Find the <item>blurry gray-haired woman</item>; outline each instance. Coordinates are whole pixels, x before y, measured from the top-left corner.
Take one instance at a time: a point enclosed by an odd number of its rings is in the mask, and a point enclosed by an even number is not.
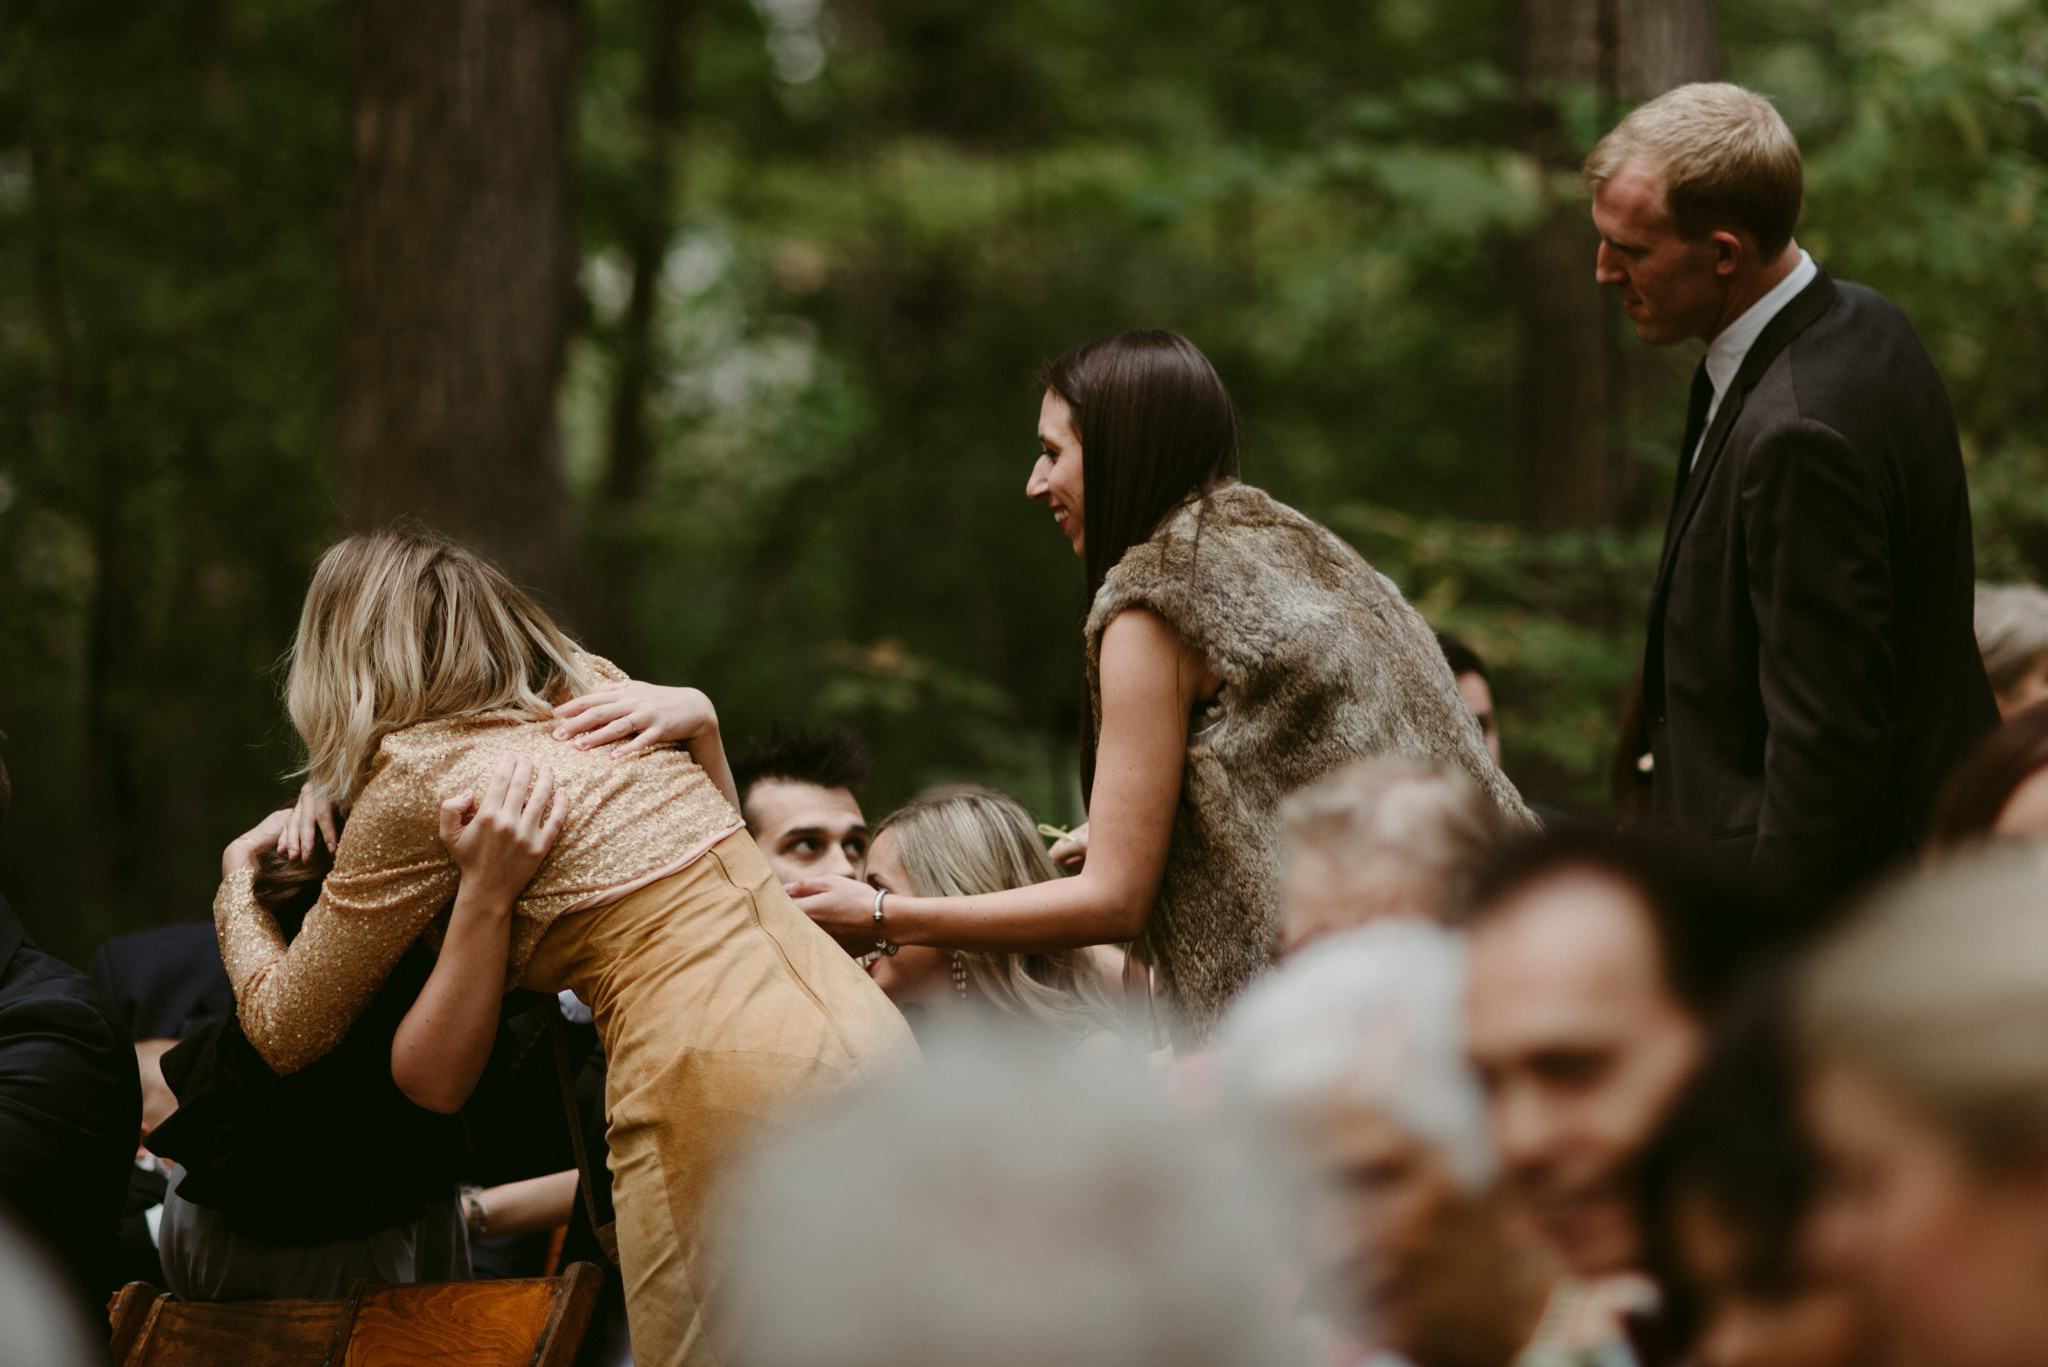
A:
[[[1030,814],[1010,795],[982,785],[960,784],[936,788],[916,797],[881,823],[868,855],[868,881],[875,888],[903,896],[960,897],[1024,887],[1059,877]],[[871,973],[898,1007],[946,1008],[979,1005],[1010,1019],[1082,1038],[1119,1030],[1120,1016],[1087,949],[1030,953],[949,950],[905,944],[876,960]]]
[[[1466,984],[1465,946],[1455,932],[1417,917],[1399,916],[1325,937],[1293,957],[1238,999],[1221,1030],[1223,1096],[1229,1109],[1252,1129],[1252,1150],[1270,1156],[1298,1185],[1305,1225],[1301,1232],[1306,1308],[1338,1331],[1330,1356],[1359,1359],[1371,1346],[1420,1367],[1489,1367],[1583,1361],[1589,1355],[1535,1340],[1559,1269],[1495,1183],[1483,1086],[1466,1058],[1461,1004]]]

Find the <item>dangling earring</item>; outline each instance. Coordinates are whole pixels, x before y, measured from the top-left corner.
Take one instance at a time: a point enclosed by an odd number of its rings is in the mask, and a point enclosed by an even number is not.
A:
[[[968,999],[968,969],[963,953],[956,951],[952,955],[951,973],[952,983],[959,998],[963,1002]]]

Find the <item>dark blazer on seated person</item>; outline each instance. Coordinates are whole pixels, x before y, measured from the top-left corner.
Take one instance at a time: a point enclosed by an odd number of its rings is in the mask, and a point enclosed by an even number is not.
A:
[[[185,1038],[203,1026],[226,1019],[234,1013],[234,994],[222,961],[215,926],[208,920],[162,926],[108,939],[89,962],[88,973],[114,996],[132,1040]]]
[[[452,1200],[468,1143],[462,1116],[427,1111],[406,1098],[391,1075],[392,1038],[432,972],[436,956],[424,942],[412,945],[339,1044],[311,1064],[286,1076],[273,1072],[233,1018],[201,1028],[163,1056],[162,1069],[180,1107],[146,1137],[147,1148],[185,1168],[180,1197],[220,1212],[233,1232],[263,1244],[306,1247],[359,1237],[418,1220],[432,1203]],[[280,931],[291,940],[321,888],[315,877],[274,911]]]
[[[4,899],[0,897],[0,1201],[61,1256],[84,1293],[96,1301],[113,1290],[116,1239],[141,1128],[141,1093],[135,1053],[115,1004],[103,988],[84,973],[37,948]]]
[[[1654,825],[1679,836],[1710,842],[1816,901],[1835,895],[1916,844],[1948,768],[1998,719],[1973,635],[1973,540],[1967,488],[1953,415],[1941,380],[1904,313],[1871,288],[1835,282],[1822,270],[1764,329],[1742,363],[1678,488],[1652,593],[1644,677],[1644,712],[1653,764]]]

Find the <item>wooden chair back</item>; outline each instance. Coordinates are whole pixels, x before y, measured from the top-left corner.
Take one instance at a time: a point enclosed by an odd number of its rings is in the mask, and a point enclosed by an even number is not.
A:
[[[576,1263],[562,1277],[378,1287],[362,1299],[340,1367],[558,1367],[569,1367],[577,1352],[601,1286],[601,1272],[591,1263]]]
[[[578,1263],[552,1278],[390,1286],[370,1277],[358,1282],[347,1299],[205,1303],[187,1302],[138,1282],[123,1288],[110,1307],[112,1359],[121,1367],[411,1367],[570,1367],[598,1298],[603,1275],[590,1263]]]

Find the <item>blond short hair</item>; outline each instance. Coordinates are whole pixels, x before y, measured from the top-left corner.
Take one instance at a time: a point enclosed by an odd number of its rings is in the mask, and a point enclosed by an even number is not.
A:
[[[1989,1173],[2048,1160],[2048,950],[2048,871],[2041,852],[2004,850],[1940,862],[1889,887],[1815,956],[1802,984],[1797,1023],[1813,1061],[1851,1066],[1944,1131],[1978,1171]]]
[[[921,793],[882,822],[875,834],[891,833],[915,895],[927,897],[975,896],[1028,886],[1060,877],[1029,813],[1009,794],[981,785],[957,783]],[[1016,1020],[1080,1034],[1117,1029],[1117,1013],[1085,949],[1034,953],[955,951],[983,998],[1001,1013]]]
[[[1993,692],[2005,694],[2019,684],[2048,650],[2048,590],[2029,584],[1997,585],[1979,583],[1976,587],[1974,617],[1976,639]]]
[[[1361,888],[1385,892],[1397,884],[1444,920],[1454,919],[1464,904],[1481,859],[1504,831],[1499,810],[1465,775],[1426,757],[1355,761],[1285,799],[1280,809],[1287,864],[1293,865],[1310,854],[1327,860]]]
[[[1588,190],[1596,190],[1631,162],[1643,162],[1662,183],[1666,201],[1682,237],[1697,241],[1718,229],[1735,227],[1751,233],[1764,260],[1776,258],[1791,240],[1803,200],[1803,164],[1795,137],[1768,98],[1730,83],[1695,83],[1679,87],[1637,108],[1599,142],[1585,163],[1580,177]]]
[[[451,541],[423,532],[399,529],[355,535],[327,550],[314,574],[290,655],[286,708],[306,748],[305,772],[316,791],[339,807],[350,807],[367,782],[384,736],[425,721],[504,710],[537,719],[551,715],[553,703],[589,690],[595,680],[588,659],[528,596],[480,556]]]

